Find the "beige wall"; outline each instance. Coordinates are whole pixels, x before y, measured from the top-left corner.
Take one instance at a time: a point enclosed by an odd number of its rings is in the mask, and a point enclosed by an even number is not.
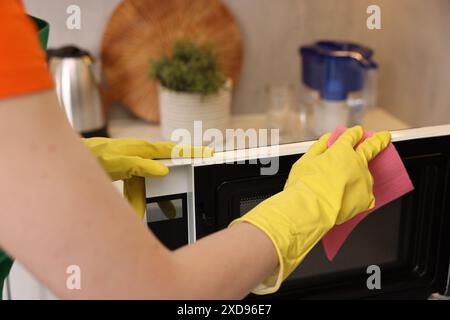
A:
[[[262,111],[265,107],[264,87],[270,83],[289,83],[298,84],[300,78],[298,50],[299,45],[308,43],[321,38],[349,40],[363,43],[375,49],[376,58],[380,65],[380,84],[379,105],[413,125],[450,123],[450,90],[446,87],[450,86],[450,1],[446,0],[253,0],[224,0],[235,15],[241,27],[245,45],[245,59],[241,81],[237,89],[234,104],[234,111],[243,113]],[[75,43],[98,53],[105,22],[120,0],[24,0],[29,12],[50,20],[53,26],[50,44],[54,46],[69,43]],[[79,4],[83,10],[82,31],[70,31],[65,28],[65,9],[70,4]],[[382,11],[382,30],[370,31],[366,28],[366,9],[369,4],[378,4]]]

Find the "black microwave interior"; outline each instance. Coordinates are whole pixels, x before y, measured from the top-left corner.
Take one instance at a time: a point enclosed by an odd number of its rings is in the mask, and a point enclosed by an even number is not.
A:
[[[354,230],[332,262],[327,260],[320,242],[312,250],[298,268],[287,280],[279,292],[268,297],[273,298],[425,298],[435,292],[445,293],[448,279],[450,246],[450,217],[448,205],[449,197],[449,168],[450,137],[439,137],[406,141],[395,143],[415,187],[414,191],[372,213]],[[226,227],[234,219],[246,213],[263,200],[282,190],[291,166],[301,155],[280,157],[280,169],[277,175],[269,176],[259,176],[261,164],[229,164],[200,167],[195,168],[196,218],[197,239]],[[378,265],[381,271],[381,289],[369,290],[366,283],[368,277],[367,266]]]

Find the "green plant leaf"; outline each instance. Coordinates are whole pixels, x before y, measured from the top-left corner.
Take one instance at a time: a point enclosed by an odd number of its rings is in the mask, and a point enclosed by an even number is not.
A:
[[[206,95],[217,93],[225,85],[226,79],[219,66],[214,46],[211,43],[197,44],[189,40],[180,40],[175,43],[172,56],[168,57],[167,55],[163,54],[157,59],[150,61],[151,67],[150,77],[159,82],[163,86],[174,91],[183,92],[196,93]]]

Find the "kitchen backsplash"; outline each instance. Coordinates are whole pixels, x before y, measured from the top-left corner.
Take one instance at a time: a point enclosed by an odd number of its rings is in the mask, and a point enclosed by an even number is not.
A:
[[[450,80],[450,34],[450,0],[341,0],[223,0],[238,20],[243,35],[245,56],[241,79],[235,93],[233,109],[235,113],[262,112],[266,106],[265,88],[267,84],[279,84],[290,83],[298,85],[300,81],[298,46],[320,39],[331,39],[355,41],[375,49],[375,58],[380,65],[379,84],[379,105],[413,126],[450,123],[450,91],[448,87]],[[49,21],[52,26],[49,46],[59,46],[71,43],[88,49],[95,54],[99,54],[103,30],[110,15],[121,0],[23,0],[28,11]],[[373,3],[381,7],[382,30],[368,30],[366,26],[367,7]],[[66,29],[67,9],[69,5],[78,5],[82,10],[81,30]]]

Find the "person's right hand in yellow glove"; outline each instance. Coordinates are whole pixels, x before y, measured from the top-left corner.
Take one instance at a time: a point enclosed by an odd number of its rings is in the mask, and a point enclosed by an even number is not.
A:
[[[375,206],[375,201],[373,193],[373,179],[368,168],[368,163],[389,145],[391,137],[389,132],[379,132],[366,140],[355,148],[362,138],[363,130],[359,125],[345,131],[341,136],[331,147],[327,149],[327,144],[330,134],[323,135],[293,166],[283,191],[268,199],[260,204],[244,216],[232,222],[231,226],[241,222],[251,223],[266,233],[272,241],[277,253],[279,261],[279,266],[275,273],[253,291],[257,294],[265,294],[272,293],[278,290],[281,284],[297,267],[306,255],[325,234],[336,224],[342,224],[358,214]]]

